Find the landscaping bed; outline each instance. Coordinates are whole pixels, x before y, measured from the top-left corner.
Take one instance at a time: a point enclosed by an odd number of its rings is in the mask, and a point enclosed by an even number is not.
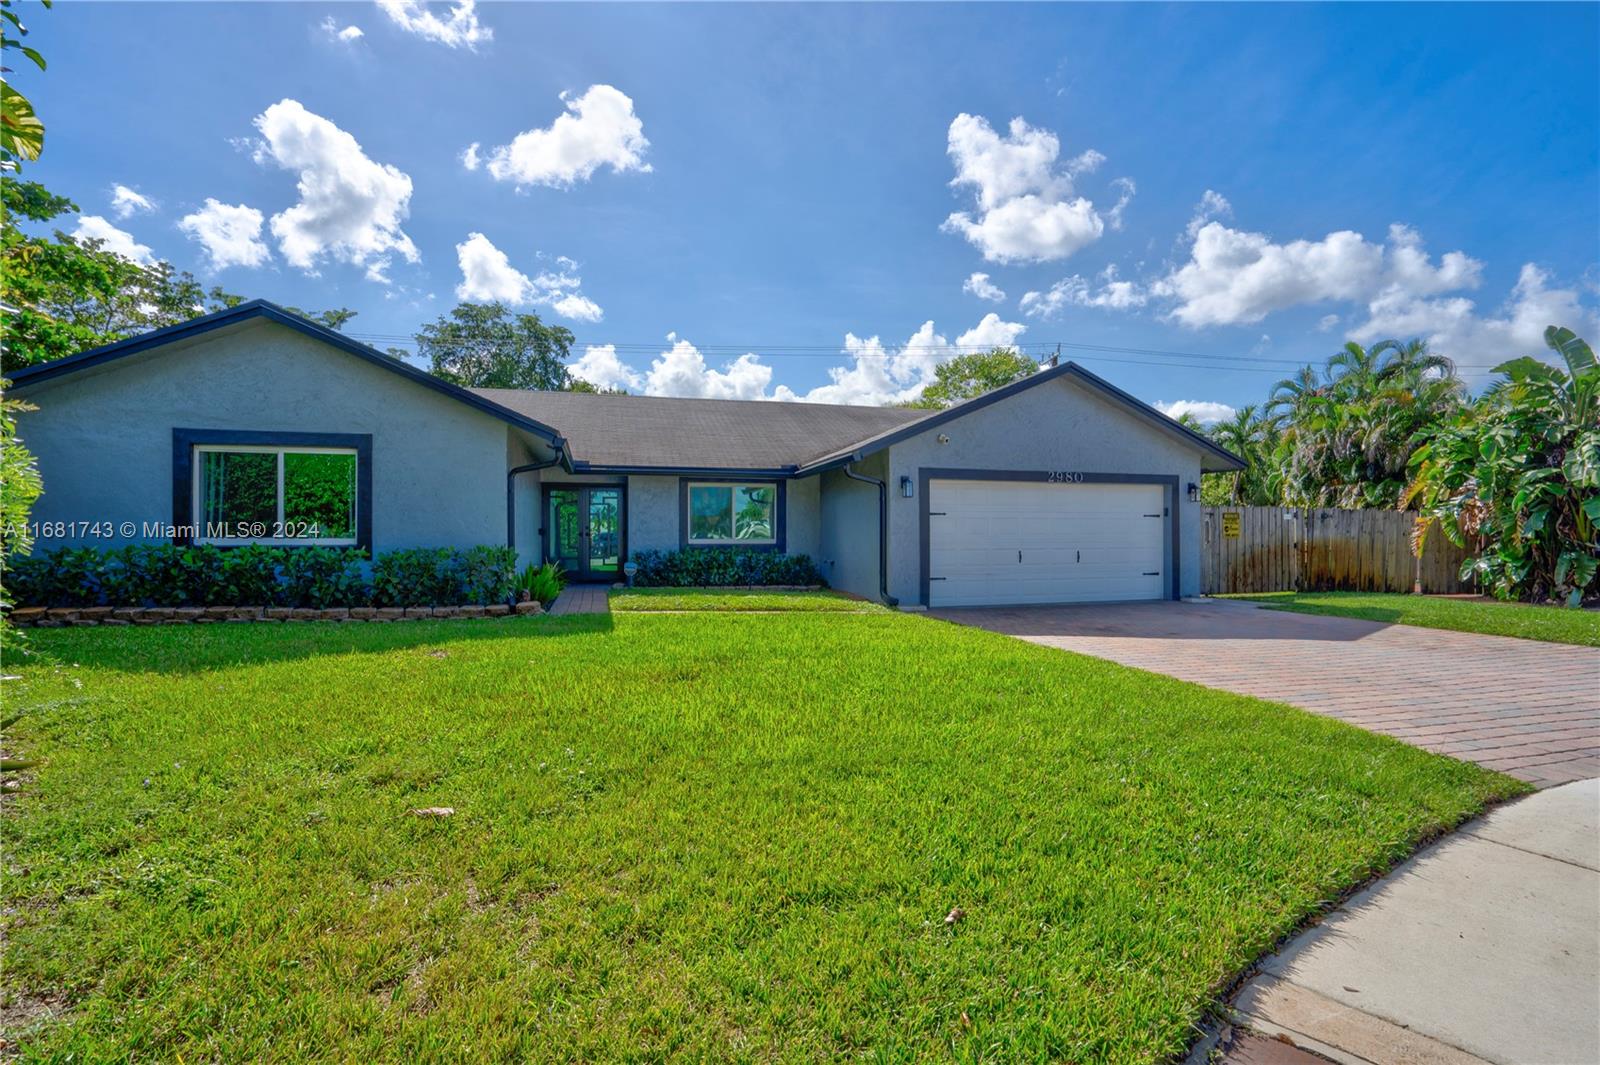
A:
[[[32,658],[9,658],[7,755],[43,759],[4,800],[4,989],[9,1050],[29,1060],[323,1061],[886,1058],[1154,1062],[1182,1054],[1220,993],[1248,963],[1344,891],[1522,784],[1294,709],[889,610],[854,613],[638,613],[395,625],[227,625],[31,631]]]
[[[1384,593],[1332,592],[1280,592],[1274,593],[1233,595],[1221,597],[1251,601],[1273,609],[1339,616],[1424,627],[1580,645],[1600,646],[1600,611],[1504,602],[1481,598],[1460,598]]]
[[[718,611],[751,612],[795,611],[850,613],[880,611],[886,608],[875,603],[813,587],[789,588],[760,587],[742,588],[698,588],[667,587],[615,590],[609,595],[612,610],[640,612],[665,611]]]

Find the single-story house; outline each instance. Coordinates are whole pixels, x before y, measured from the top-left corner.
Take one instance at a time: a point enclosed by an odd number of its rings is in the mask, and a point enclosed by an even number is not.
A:
[[[264,301],[254,302],[12,374],[13,394],[38,406],[19,418],[20,434],[38,461],[46,489],[33,511],[41,532],[36,549],[143,541],[354,545],[376,553],[395,548],[509,543],[524,561],[559,560],[574,580],[615,581],[633,551],[717,545],[811,555],[834,587],[909,607],[1179,598],[1199,591],[1200,473],[1243,468],[1239,458],[1070,361],[943,411],[829,405],[460,388]]]

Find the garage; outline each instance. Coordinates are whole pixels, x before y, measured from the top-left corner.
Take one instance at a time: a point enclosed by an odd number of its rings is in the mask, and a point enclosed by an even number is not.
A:
[[[927,605],[939,607],[1147,600],[1164,599],[1170,594],[1168,485],[1161,483],[1074,480],[1074,475],[1020,475],[1004,479],[937,478],[927,482]]]

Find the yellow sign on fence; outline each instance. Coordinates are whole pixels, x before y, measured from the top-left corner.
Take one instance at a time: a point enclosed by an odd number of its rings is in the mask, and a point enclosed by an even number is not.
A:
[[[1227,538],[1239,538],[1241,529],[1241,516],[1239,512],[1226,511],[1221,515],[1223,536]]]

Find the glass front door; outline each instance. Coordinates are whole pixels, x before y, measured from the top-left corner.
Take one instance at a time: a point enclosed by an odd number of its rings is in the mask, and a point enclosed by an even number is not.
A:
[[[620,575],[624,551],[623,488],[597,487],[552,487],[545,490],[545,539],[547,560],[559,563],[572,580],[614,581]]]

